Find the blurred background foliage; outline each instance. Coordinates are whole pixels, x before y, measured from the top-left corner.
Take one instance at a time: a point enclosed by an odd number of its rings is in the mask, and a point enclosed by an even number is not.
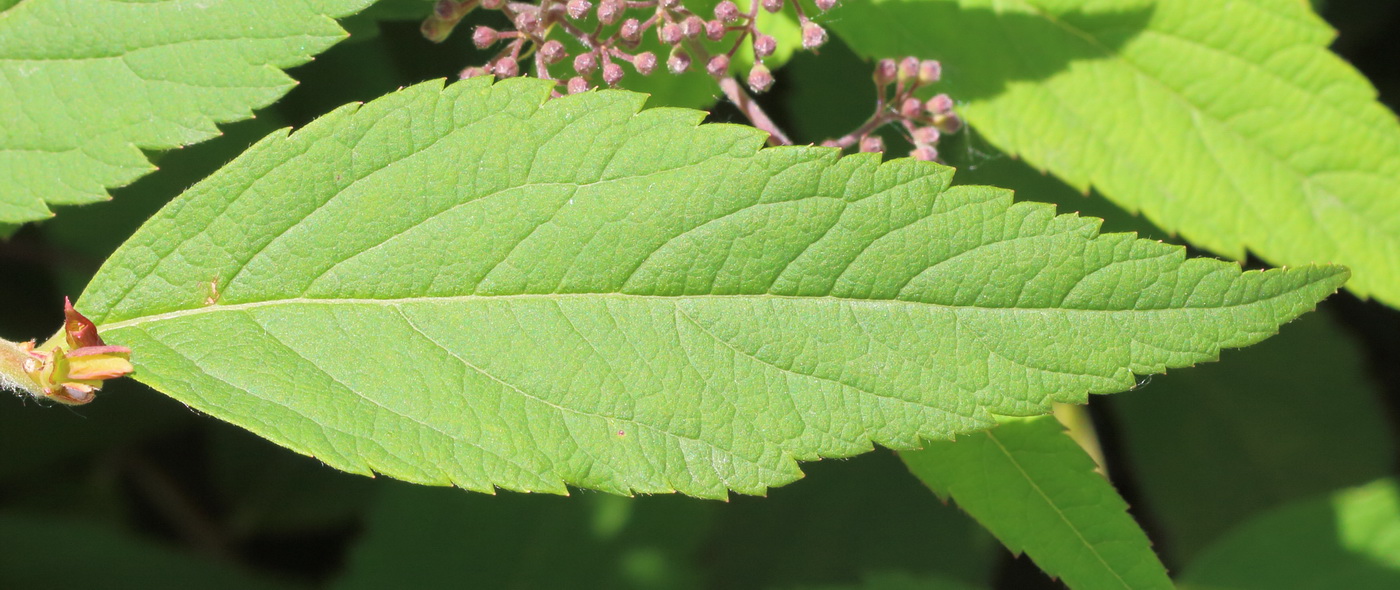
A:
[[[957,507],[942,504],[883,449],[852,460],[807,463],[808,478],[763,497],[710,502],[670,496],[623,498],[583,491],[561,498],[507,493],[490,496],[343,474],[210,418],[203,417],[131,380],[111,384],[96,404],[75,408],[44,406],[7,395],[0,402],[0,587],[315,587],[902,588],[1055,588],[1028,560],[1010,555]],[[1221,362],[1153,378],[1132,392],[1094,399],[1090,407],[1113,479],[1178,579],[1187,585],[1226,588],[1400,588],[1400,500],[1395,487],[1395,427],[1400,416],[1400,312],[1342,293],[1261,346],[1225,353]],[[301,82],[285,99],[209,142],[152,156],[160,170],[121,190],[107,203],[63,210],[51,221],[25,227],[0,245],[0,333],[12,339],[45,336],[61,324],[62,295],[77,295],[107,255],[162,205],[276,127],[299,126],[345,102],[368,100],[418,81],[447,76],[486,59],[461,31],[440,46],[422,40],[415,20],[430,5],[416,0],[396,0],[348,20],[352,38],[290,73]],[[761,102],[797,142],[815,142],[845,133],[867,118],[874,103],[869,65],[835,39],[819,55],[799,53],[777,74],[778,84]],[[939,146],[961,183],[1012,187],[1022,197],[1105,219],[1104,229],[1174,239],[1094,194],[1084,195],[990,147],[971,128]],[[1340,32],[1334,49],[1369,76],[1393,110],[1400,92],[1400,2],[1351,0],[1313,3]],[[719,91],[694,84],[666,95],[672,104],[712,104]],[[742,122],[732,108],[718,103],[710,119]],[[893,133],[885,138],[895,155],[909,148]]]

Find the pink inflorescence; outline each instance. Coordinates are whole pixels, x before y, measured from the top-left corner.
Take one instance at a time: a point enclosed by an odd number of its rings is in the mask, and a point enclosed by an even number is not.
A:
[[[758,94],[769,91],[776,82],[767,61],[778,52],[778,39],[759,28],[760,14],[788,11],[796,16],[802,49],[816,52],[829,41],[829,32],[814,19],[837,7],[839,0],[750,0],[743,3],[721,0],[703,13],[688,6],[686,0],[438,0],[422,27],[425,37],[441,42],[464,17],[476,9],[501,11],[514,28],[501,31],[482,25],[472,28],[472,41],[478,48],[498,50],[484,65],[464,68],[461,78],[490,75],[500,78],[518,76],[528,70],[540,78],[562,80],[558,94],[579,94],[601,85],[616,86],[629,75],[651,75],[663,66],[670,73],[702,72],[714,78],[727,96],[758,126],[770,132],[775,143],[789,142],[741,87]],[[923,160],[936,160],[938,140],[963,126],[947,93],[928,97],[927,89],[942,79],[942,65],[936,60],[907,57],[877,61],[873,76],[878,91],[875,112],[858,130],[822,144],[867,152],[884,152],[887,146],[877,132],[890,124],[898,127],[913,146],[909,156]],[[745,56],[735,56],[743,49],[750,50]],[[532,61],[533,69],[521,66]]]
[[[828,41],[828,32],[804,11],[802,2],[778,0],[753,0],[744,8],[732,0],[719,1],[708,15],[690,9],[683,0],[537,0],[533,2],[507,2],[499,0],[438,0],[421,28],[428,39],[439,42],[447,38],[458,23],[476,8],[502,11],[515,30],[500,31],[484,26],[474,27],[471,39],[479,49],[500,48],[484,66],[464,68],[462,78],[489,74],[501,77],[521,75],[520,61],[534,59],[534,75],[547,79],[565,78],[564,91],[575,92],[594,87],[598,82],[615,87],[629,72],[623,65],[644,76],[654,72],[658,61],[653,51],[641,51],[649,33],[665,50],[667,70],[676,74],[699,69],[719,80],[733,75],[732,68],[741,63],[734,55],[747,46],[757,58],[740,77],[753,92],[763,92],[773,85],[771,70],[762,63],[776,52],[778,40],[758,29],[758,12],[794,11],[801,27],[801,47],[814,51]],[[837,0],[815,1],[819,14],[836,8]],[[569,57],[568,67],[552,68]]]

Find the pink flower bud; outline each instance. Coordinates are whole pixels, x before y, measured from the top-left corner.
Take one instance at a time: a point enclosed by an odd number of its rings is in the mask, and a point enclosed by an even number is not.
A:
[[[592,9],[593,5],[587,0],[570,0],[566,5],[566,11],[570,18],[577,20],[586,17],[588,12]]]
[[[837,0],[815,0],[815,4],[818,9],[823,12],[829,11],[837,5]]]
[[[898,79],[901,81],[907,81],[917,77],[919,68],[920,60],[913,56],[902,59],[899,63],[898,72]]]
[[[908,98],[900,105],[899,114],[903,117],[909,119],[914,119],[919,117],[923,112],[923,102],[916,98]]]
[[[717,20],[727,23],[736,21],[740,14],[737,6],[732,0],[723,0],[717,4],[714,10],[714,15]]]
[[[610,25],[614,24],[626,8],[624,0],[601,0],[597,12],[598,20],[605,25]]]
[[[892,59],[886,58],[878,61],[875,68],[874,77],[877,86],[882,87],[887,86],[895,80],[898,72],[898,64]]]
[[[634,18],[624,20],[619,30],[619,34],[623,40],[629,43],[635,43],[639,41],[641,37],[642,29],[640,21]]]
[[[704,21],[698,17],[694,16],[690,16],[683,20],[680,24],[682,34],[684,37],[693,39],[697,37],[705,31]]]
[[[760,33],[754,36],[753,45],[753,50],[756,56],[760,59],[770,56],[776,51],[776,41],[774,37]]]
[[[589,86],[587,80],[582,77],[572,77],[566,84],[568,94],[577,94],[588,90]]]
[[[836,140],[832,139],[823,140],[820,145],[823,147],[840,147],[840,143]]]
[[[756,93],[762,93],[768,90],[774,84],[774,79],[769,69],[763,63],[759,63],[754,65],[749,74],[747,79],[747,83],[751,90]]]
[[[463,79],[463,80],[489,74],[490,72],[486,68],[479,66],[471,66],[462,70],[459,74],[459,79]]]
[[[829,39],[826,30],[822,27],[813,22],[809,21],[802,25],[801,29],[802,33],[802,42],[804,49],[811,50],[819,48]]]
[[[654,72],[658,62],[657,56],[650,52],[643,52],[635,56],[633,60],[633,66],[642,76],[647,76]]]
[[[938,81],[941,77],[941,65],[939,61],[935,60],[922,60],[918,70],[918,80],[920,85],[927,85]]]
[[[935,116],[933,123],[945,134],[953,134],[958,132],[964,124],[961,118],[950,112],[949,114],[939,115]]]
[[[767,11],[771,13],[775,13],[781,11],[784,4],[784,0],[762,0],[761,3],[762,7]]]
[[[505,0],[482,0],[481,4],[484,9],[491,10],[498,10],[502,8],[505,4]]]
[[[871,135],[862,138],[859,144],[859,151],[868,153],[875,152],[884,152],[885,148],[883,140],[880,136]]]
[[[493,73],[499,78],[507,78],[519,75],[519,66],[517,62],[509,57],[504,57],[496,60],[492,66]]]
[[[678,50],[672,52],[668,60],[667,65],[669,71],[674,74],[679,74],[688,70],[691,64],[691,58],[687,52]]]
[[[666,23],[658,28],[658,38],[662,44],[675,45],[682,39],[682,32],[680,26],[675,23]]]
[[[465,11],[459,12],[461,5],[455,0],[438,0],[434,6],[434,15],[443,20],[452,21],[459,20],[462,15]]]
[[[728,55],[723,54],[719,54],[710,59],[706,66],[706,71],[712,76],[718,78],[724,77],[728,72],[730,64],[730,59]]]
[[[594,71],[598,66],[598,62],[596,57],[592,52],[588,52],[577,55],[573,62],[573,67],[576,72],[581,75],[587,75]]]
[[[938,94],[927,101],[925,107],[928,112],[933,115],[946,115],[952,112],[954,107],[954,103],[950,96],[946,94]]]
[[[515,17],[513,23],[518,31],[530,34],[536,34],[541,32],[542,22],[542,16],[539,10],[531,8],[519,10]]]
[[[477,48],[484,49],[495,43],[498,37],[498,32],[488,26],[478,26],[473,32],[472,39]]]
[[[563,44],[557,40],[548,40],[538,50],[541,57],[549,64],[557,63],[567,57],[567,53]]]
[[[940,133],[938,129],[934,127],[920,127],[913,130],[912,135],[913,143],[917,145],[931,145],[937,143],[940,138]]]
[[[722,22],[718,20],[712,20],[705,23],[706,38],[712,41],[720,41],[727,35],[728,31],[726,25]]]
[[[423,21],[420,26],[420,32],[424,38],[434,43],[440,43],[447,39],[450,35],[453,29],[452,24],[444,21],[434,16],[430,16]]]
[[[926,145],[917,147],[909,153],[910,157],[922,161],[926,161],[930,162],[935,161],[938,157],[938,153],[936,149]]]
[[[621,66],[615,63],[610,62],[605,64],[602,69],[602,74],[604,82],[610,86],[614,86],[624,77],[624,72]]]

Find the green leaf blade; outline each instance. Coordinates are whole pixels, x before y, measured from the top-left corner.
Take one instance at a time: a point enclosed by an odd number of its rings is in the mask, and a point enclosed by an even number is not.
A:
[[[370,0],[324,0],[290,3],[165,1],[132,3],[109,0],[29,0],[0,13],[0,95],[0,211],[0,223],[21,223],[50,217],[49,205],[75,205],[107,200],[107,188],[125,185],[154,169],[140,150],[174,148],[208,139],[219,134],[214,124],[252,117],[252,110],[272,103],[296,83],[280,70],[303,63],[346,35],[332,19],[361,10]]]
[[[1047,205],[1011,203],[1009,192],[981,187],[948,188],[951,169],[909,160],[889,162],[811,146],[759,150],[762,133],[733,125],[699,125],[700,112],[672,109],[639,110],[641,95],[607,91],[548,101],[549,84],[522,79],[418,85],[360,107],[341,108],[293,135],[276,133],[172,203],[109,260],[79,304],[113,341],[134,348],[140,378],[177,398],[342,469],[482,490],[497,488],[562,492],[566,483],[617,492],[756,493],[801,477],[795,461],[858,454],[877,444],[900,448],[993,426],[994,416],[1046,414],[1052,404],[1133,387],[1133,374],[1213,360],[1221,347],[1252,344],[1333,291],[1347,278],[1345,268],[1317,267],[1244,273],[1235,264],[1184,258],[1184,250],[1119,234],[1097,235],[1097,220],[1055,214]]]
[[[845,11],[831,24],[858,53],[871,58],[910,54],[943,60],[947,77],[942,89],[964,102],[958,110],[995,145],[1085,191],[1092,186],[1119,205],[1202,247],[1241,261],[1249,251],[1278,266],[1330,261],[1350,266],[1357,275],[1347,286],[1357,294],[1400,305],[1400,121],[1376,100],[1376,91],[1358,72],[1326,49],[1335,33],[1298,2],[1135,1],[1111,3],[1047,0],[885,0]]]
[[[1048,575],[1061,579],[1071,588],[1173,588],[1165,569],[1152,550],[1150,541],[1126,511],[1128,507],[1110,483],[1095,471],[1092,459],[1069,438],[1053,416],[1010,420],[995,429],[966,436],[954,442],[933,443],[923,450],[900,453],[912,472],[940,496],[951,497],[1015,553],[1027,553]]]
[[[1181,577],[1183,588],[1223,588],[1258,589],[1286,587],[1304,589],[1346,588],[1383,590],[1400,584],[1400,491],[1394,478],[1382,478],[1364,485],[1338,490],[1324,496],[1295,501],[1262,513],[1238,526],[1212,544],[1187,566]]]

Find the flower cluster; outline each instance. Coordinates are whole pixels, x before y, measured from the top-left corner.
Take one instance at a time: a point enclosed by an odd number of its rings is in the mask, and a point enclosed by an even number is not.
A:
[[[877,63],[873,74],[878,93],[875,113],[855,131],[838,139],[825,141],[823,145],[847,148],[855,146],[862,152],[885,152],[883,139],[873,133],[888,124],[898,124],[915,148],[908,155],[919,160],[932,161],[938,158],[936,146],[941,136],[957,132],[962,126],[962,121],[954,111],[954,101],[946,94],[938,94],[925,101],[915,97],[916,91],[941,80],[941,63],[935,60],[921,60],[915,57],[907,57],[899,61],[884,59]]]
[[[750,0],[744,10],[732,0],[718,1],[710,14],[699,14],[680,0],[537,0],[533,2],[511,2],[504,0],[438,0],[421,29],[429,40],[442,41],[475,8],[501,11],[513,25],[513,31],[477,26],[471,31],[473,43],[480,49],[500,48],[486,64],[463,69],[461,78],[491,75],[501,78],[521,75],[521,61],[533,59],[536,76],[550,80],[563,70],[563,91],[574,95],[602,84],[616,87],[631,70],[646,77],[662,67],[674,74],[700,69],[714,78],[727,98],[756,126],[770,133],[772,144],[791,144],[744,89],[761,94],[774,86],[774,76],[764,61],[777,51],[778,40],[758,29],[759,10],[775,13],[792,8],[800,24],[802,48],[815,51],[828,41],[828,31],[811,19],[798,0]],[[939,137],[962,127],[951,99],[944,93],[923,102],[914,93],[940,80],[942,66],[936,61],[907,57],[898,61],[887,59],[878,62],[874,76],[879,93],[874,114],[855,132],[823,144],[869,152],[885,152],[882,138],[874,133],[888,125],[898,126],[914,147],[909,156],[924,160],[936,160]],[[736,54],[746,46],[750,49],[755,62],[736,79],[731,72]],[[834,8],[838,0],[812,0],[817,11],[824,13]],[[561,38],[576,41],[567,46]]]
[[[65,300],[65,324],[63,330],[47,342],[36,347],[33,341],[17,344],[0,341],[4,349],[1,361],[17,361],[18,367],[9,367],[10,362],[0,362],[0,383],[17,387],[37,396],[70,405],[78,405],[90,402],[105,380],[130,374],[134,370],[129,360],[131,351],[124,347],[106,345],[98,334],[94,324],[78,312]]]
[[[676,74],[699,69],[718,79],[729,77],[734,55],[747,45],[756,59],[744,77],[750,90],[761,94],[773,85],[773,75],[763,61],[777,50],[777,40],[756,27],[759,9],[775,14],[791,6],[800,22],[803,48],[814,51],[827,41],[827,31],[811,19],[797,0],[754,0],[745,11],[731,0],[724,0],[716,4],[711,15],[697,14],[678,0],[541,0],[534,2],[508,2],[504,0],[439,0],[421,28],[427,39],[443,41],[466,15],[476,8],[503,11],[515,30],[501,31],[478,25],[472,32],[472,40],[480,49],[502,46],[486,65],[466,68],[460,76],[465,78],[489,74],[504,78],[521,75],[520,60],[533,58],[537,77],[552,79],[551,66],[564,62],[566,92],[577,93],[596,86],[597,81],[615,87],[627,74],[626,64],[639,75],[648,76],[662,66]],[[570,53],[563,42],[549,37],[556,28],[577,41],[583,50]],[[643,40],[651,35],[658,41],[664,54],[642,50]],[[821,13],[833,8],[838,0],[815,0],[815,6]]]

